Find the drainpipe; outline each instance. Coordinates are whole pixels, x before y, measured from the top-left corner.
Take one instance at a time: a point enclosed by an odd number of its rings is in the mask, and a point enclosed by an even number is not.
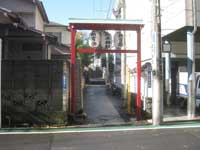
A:
[[[165,41],[163,44],[163,47],[165,51],[165,84],[166,102],[167,106],[170,106],[171,104],[170,100],[171,92],[171,45],[169,41]]]
[[[197,15],[196,4],[196,0],[193,0],[193,19],[194,29],[192,33],[194,36],[196,34],[197,30]]]
[[[197,23],[196,6],[196,0],[194,0],[192,1],[193,19],[193,26],[194,28],[192,32],[188,32],[187,34],[188,42],[188,100],[187,111],[188,119],[193,119],[195,117],[195,113],[196,93],[196,82],[195,77],[196,79],[195,72],[195,35],[197,31]]]

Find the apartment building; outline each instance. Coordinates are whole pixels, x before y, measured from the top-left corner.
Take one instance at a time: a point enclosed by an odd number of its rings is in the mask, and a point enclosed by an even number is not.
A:
[[[171,94],[171,102],[168,103],[176,103],[175,99],[176,99],[178,85],[177,83],[179,79],[178,74],[178,72],[183,71],[187,72],[186,71],[191,68],[192,68],[188,62],[189,58],[191,58],[189,51],[193,45],[192,41],[191,41],[194,23],[193,10],[192,0],[168,0],[166,1],[161,1],[162,9],[162,33],[163,41],[167,40],[168,41],[169,41],[171,46],[171,50],[170,54],[166,54],[162,56],[166,58],[164,59],[166,60],[170,60],[170,72],[165,72],[169,74],[165,76],[169,76],[169,80],[171,88],[169,89]],[[195,49],[196,69],[195,68],[196,72],[200,72],[200,41],[199,34],[200,18],[199,20],[200,14],[200,1],[196,1],[197,23],[197,31],[194,38],[195,44],[194,43]],[[166,61],[165,64],[169,63]]]

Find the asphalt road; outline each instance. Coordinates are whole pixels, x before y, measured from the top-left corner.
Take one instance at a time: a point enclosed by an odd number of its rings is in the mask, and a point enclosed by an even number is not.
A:
[[[87,116],[87,123],[92,124],[121,124],[129,121],[129,119],[125,110],[126,109],[122,109],[123,103],[123,102],[120,97],[121,96],[114,96],[106,91],[106,86],[104,85],[88,85],[85,90],[84,95],[84,111],[86,112]]]
[[[0,150],[186,150],[200,150],[200,128],[195,128],[193,129],[163,129],[157,130],[135,131],[109,132],[80,133],[51,134],[42,135],[0,135]]]

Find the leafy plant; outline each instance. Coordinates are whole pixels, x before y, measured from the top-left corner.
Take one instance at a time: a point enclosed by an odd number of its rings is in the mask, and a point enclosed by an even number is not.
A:
[[[76,46],[75,44],[76,49],[87,49],[91,48],[89,45],[88,39],[85,37],[86,36],[82,34],[84,33],[78,32],[76,35]],[[89,53],[80,53],[76,56],[79,58],[80,58],[83,66],[89,66],[92,62],[92,58],[93,54]]]

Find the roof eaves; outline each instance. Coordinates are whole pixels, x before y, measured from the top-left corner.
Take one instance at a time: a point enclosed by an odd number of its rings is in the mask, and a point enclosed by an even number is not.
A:
[[[69,26],[63,24],[55,23],[57,22],[53,22],[49,21],[51,22],[45,24],[46,27],[63,27],[67,29],[69,31],[70,31]]]
[[[12,11],[6,8],[0,6],[0,11],[10,13],[12,13]]]
[[[1,12],[5,14],[5,16],[9,17],[12,22],[13,20],[13,23],[18,23],[24,26],[28,26],[27,25],[21,17],[17,14],[8,9],[4,8],[5,7],[0,7],[0,12]]]
[[[46,11],[42,2],[43,1],[35,0],[37,6],[42,16],[42,17],[45,22],[49,23],[49,21]]]

